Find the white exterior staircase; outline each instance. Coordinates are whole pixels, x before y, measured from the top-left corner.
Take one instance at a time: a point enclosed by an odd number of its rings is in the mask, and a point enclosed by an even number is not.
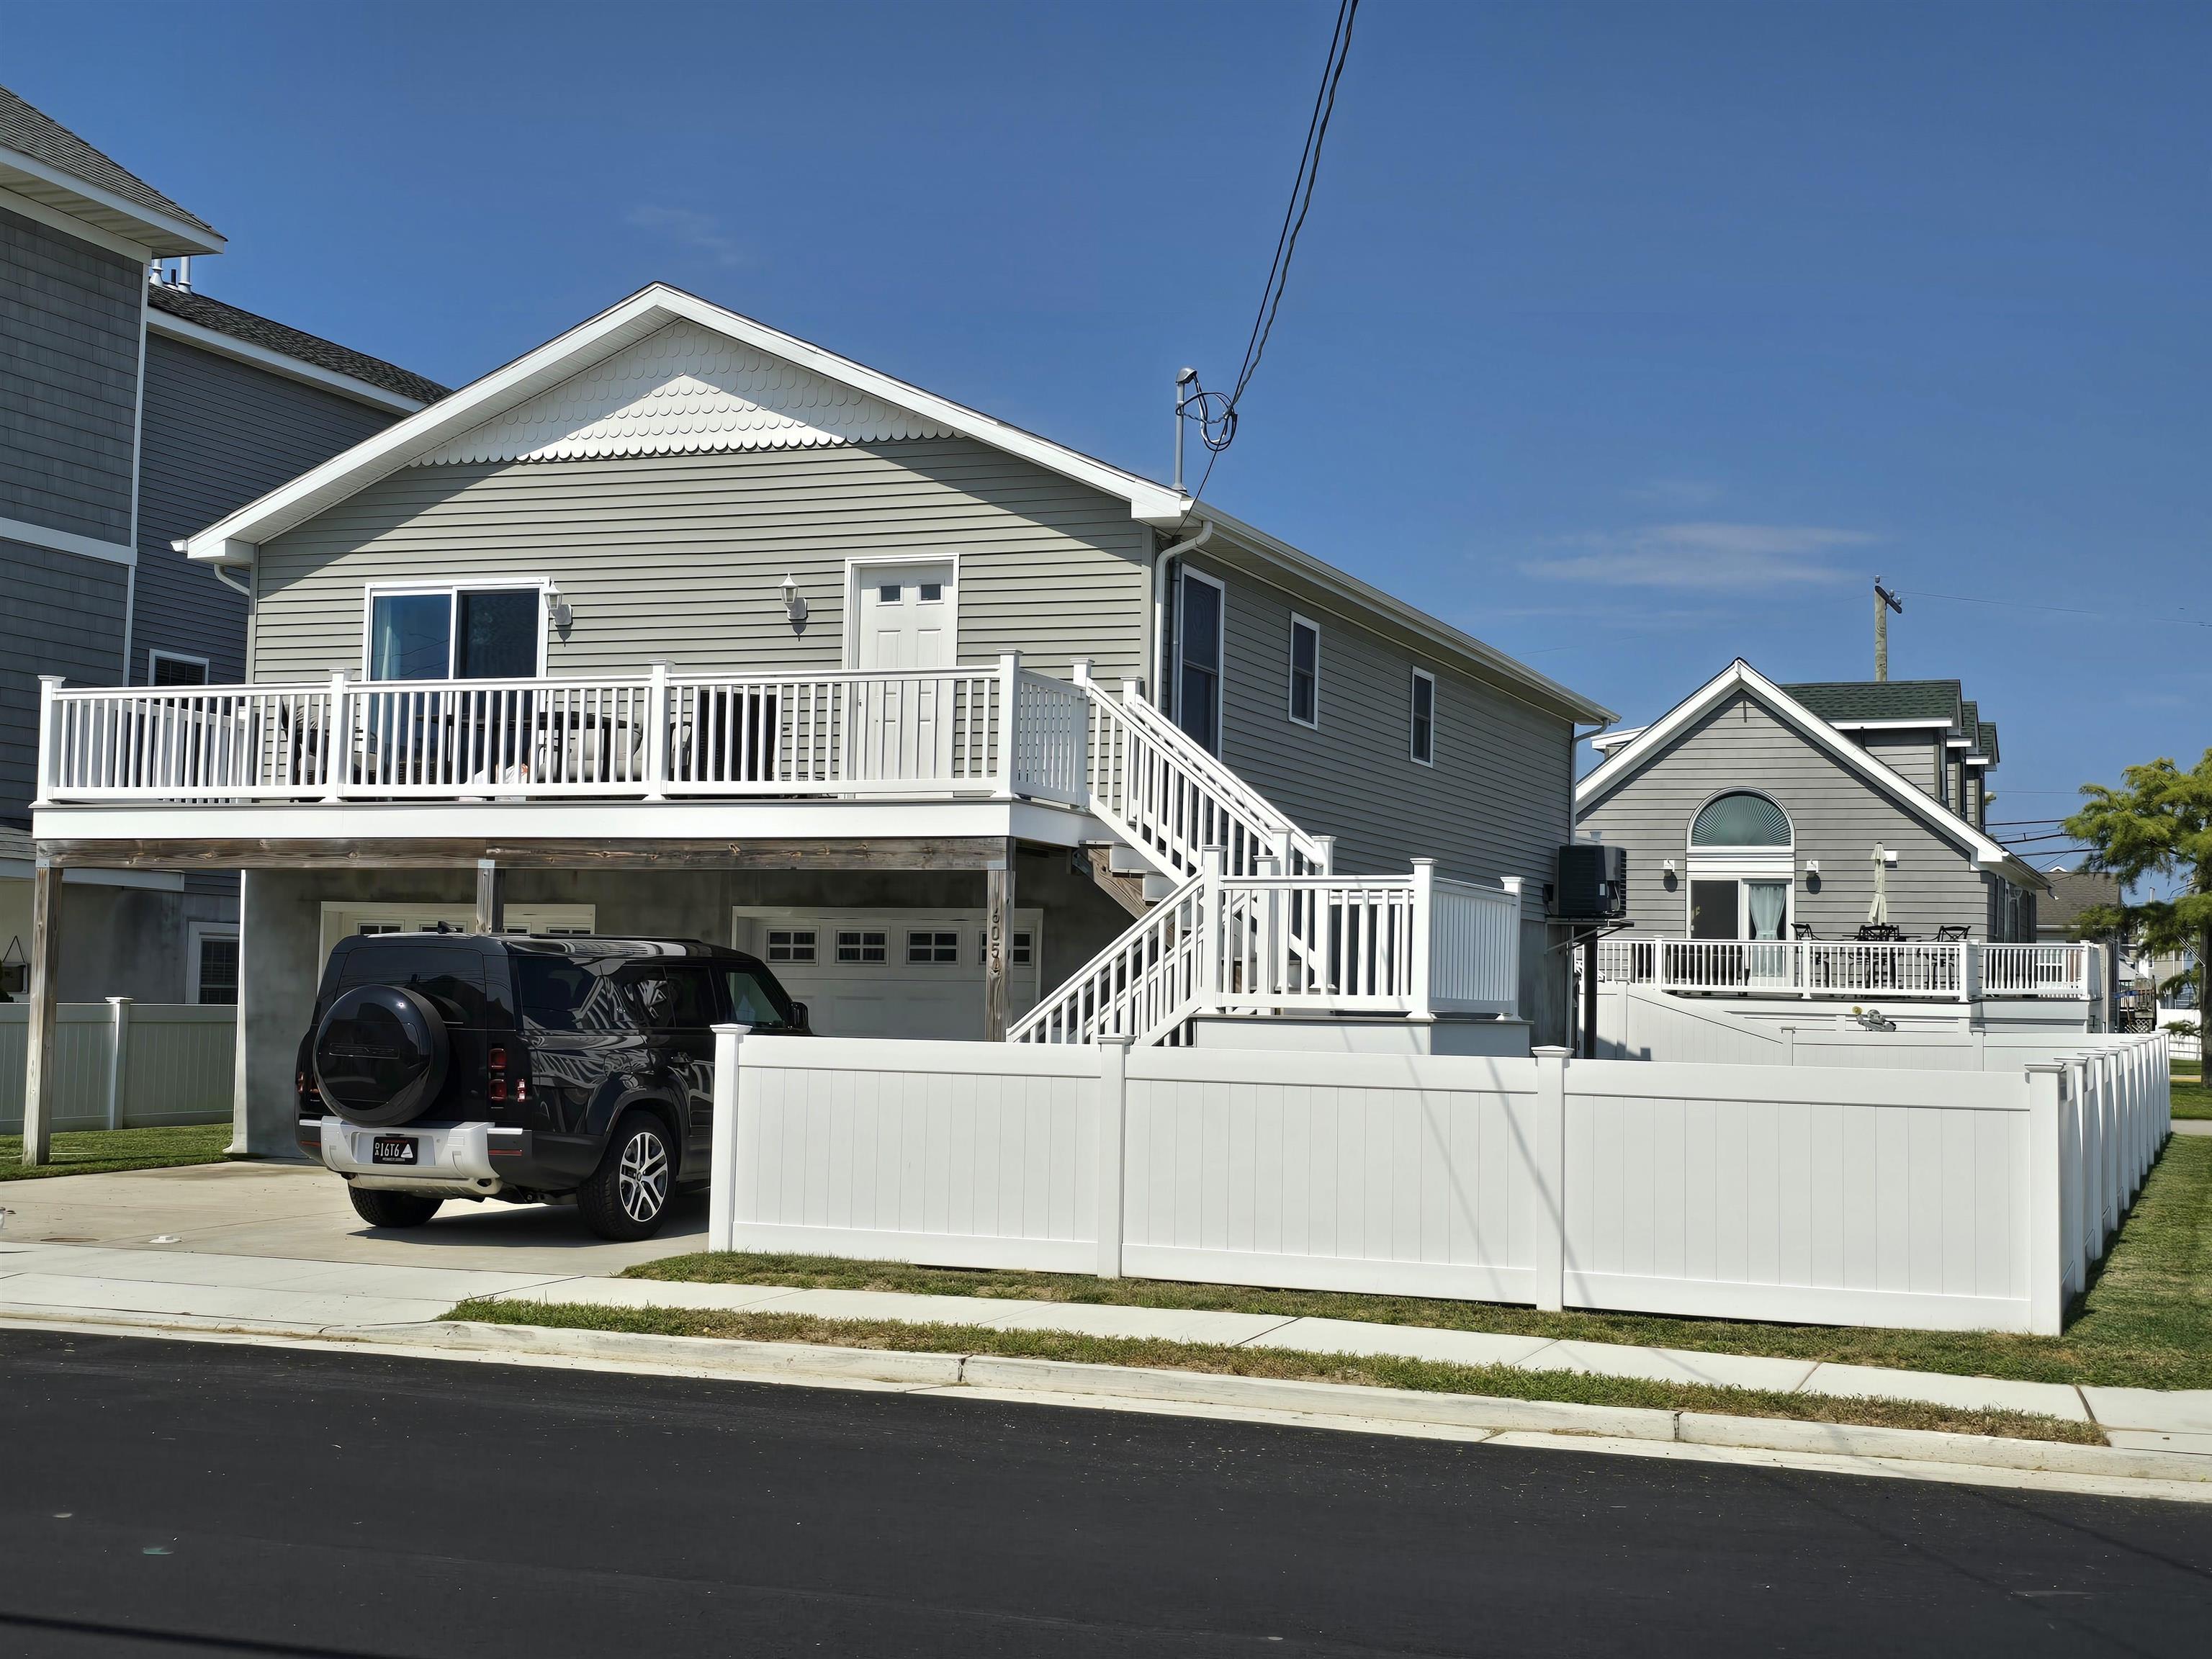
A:
[[[1439,1013],[1510,1014],[1517,1011],[1521,895],[1517,878],[1492,887],[1437,878],[1431,860],[1417,860],[1408,876],[1336,876],[1330,838],[1310,836],[1127,685],[1118,698],[1096,685],[1079,665],[1075,678],[1091,710],[1085,760],[1087,809],[1161,875],[1179,884],[1100,953],[1007,1030],[1009,1042],[1083,1042],[1122,1035],[1145,1044],[1184,1042],[1192,1016],[1204,1012],[1393,1013],[1425,1019]]]

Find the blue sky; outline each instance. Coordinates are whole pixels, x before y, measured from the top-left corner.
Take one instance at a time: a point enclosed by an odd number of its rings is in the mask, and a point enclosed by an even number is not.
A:
[[[1282,320],[1209,494],[1224,507],[1431,609],[1642,721],[1741,653],[1781,680],[1870,673],[1869,580],[1879,571],[1906,594],[1891,637],[1895,676],[1960,676],[2003,731],[1998,819],[2062,813],[2075,785],[2160,752],[2192,758],[2212,739],[2212,397],[2209,8],[2147,5],[1425,4],[1367,0]],[[0,0],[0,79],[222,228],[234,250],[200,270],[203,290],[460,383],[658,277],[1127,465],[1165,473],[1174,368],[1233,377],[1296,159],[1334,5],[920,6],[47,5]]]

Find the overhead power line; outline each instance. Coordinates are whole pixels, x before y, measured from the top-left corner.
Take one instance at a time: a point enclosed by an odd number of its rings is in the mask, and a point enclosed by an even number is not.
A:
[[[1226,394],[1207,392],[1193,378],[1191,390],[1179,404],[1178,413],[1194,406],[1203,442],[1209,452],[1206,467],[1193,495],[1194,509],[1203,495],[1217,459],[1236,438],[1242,402],[1265,353],[1281,303],[1297,240],[1311,206],[1320,163],[1348,52],[1359,0],[1341,0],[1299,161],[1261,297],[1232,390]]]
[[[2024,609],[2049,613],[2083,617],[2133,623],[2145,621],[2212,629],[2212,622],[2185,617],[2160,616],[2145,613],[2118,613],[2083,608],[2057,606],[1999,598],[1943,594],[1921,590],[1896,590],[1902,595],[1928,599]]]

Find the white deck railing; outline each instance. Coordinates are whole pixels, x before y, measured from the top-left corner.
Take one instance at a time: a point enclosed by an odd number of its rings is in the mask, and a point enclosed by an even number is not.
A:
[[[551,679],[357,682],[339,674],[317,685],[67,690],[49,680],[42,694],[39,799],[43,802],[437,799],[986,793],[1084,805],[1089,732],[1085,689],[1024,670],[1011,654],[997,668],[776,675],[648,675]]]
[[[1739,941],[1647,937],[1609,939],[1600,942],[1600,981],[1650,984],[1669,992],[1842,999],[1896,998],[1963,1001],[1984,998],[2083,1000],[2102,995],[2102,953],[2095,945],[1903,941]]]
[[[1198,1013],[1510,1014],[1517,1011],[1521,901],[1516,881],[1494,888],[1434,878],[1432,861],[1420,860],[1408,876],[1231,875],[1225,872],[1225,848],[1209,848],[1209,866],[1157,906],[1008,1031],[1012,1042],[1094,1042],[1105,1036],[1128,1036],[1141,1043],[1176,1041],[1186,1022]]]

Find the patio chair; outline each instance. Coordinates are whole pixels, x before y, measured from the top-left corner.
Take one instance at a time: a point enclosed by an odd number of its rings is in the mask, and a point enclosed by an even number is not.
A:
[[[1969,940],[1971,933],[1971,928],[1966,925],[1940,926],[1936,935],[1939,943],[1962,943]]]
[[[1856,938],[1859,942],[1901,942],[1904,937],[1896,925],[1886,923],[1869,923],[1858,926]]]
[[[1810,940],[1817,940],[1820,937],[1810,924],[1801,922],[1792,923],[1792,935],[1794,939],[1801,941]]]

